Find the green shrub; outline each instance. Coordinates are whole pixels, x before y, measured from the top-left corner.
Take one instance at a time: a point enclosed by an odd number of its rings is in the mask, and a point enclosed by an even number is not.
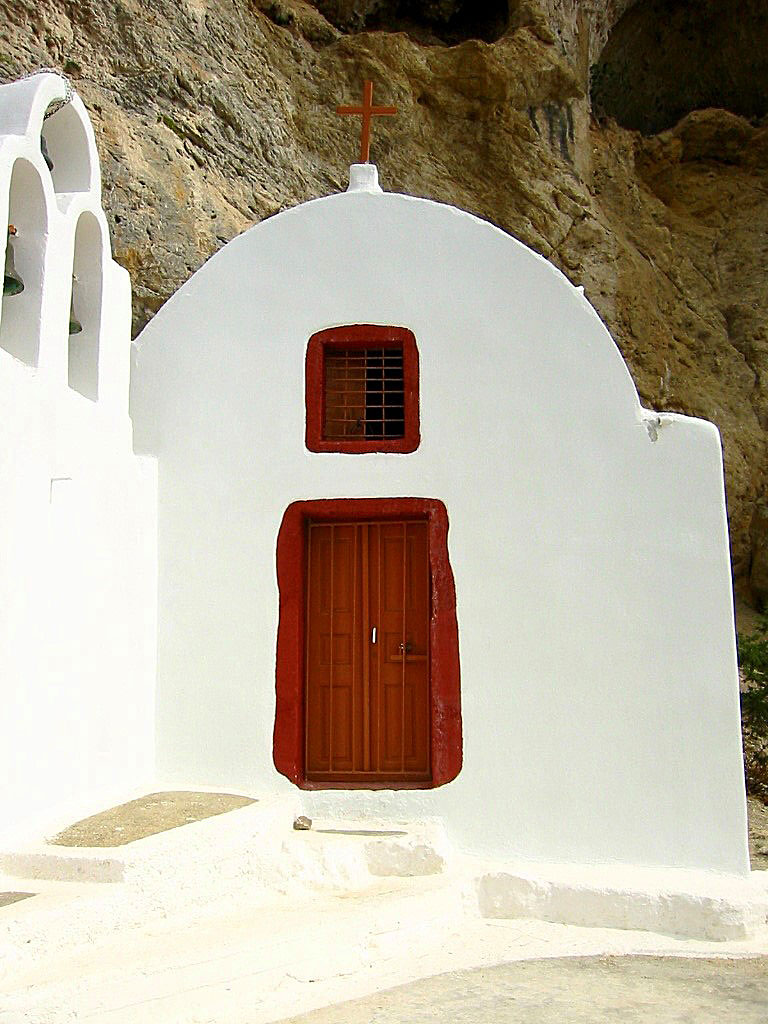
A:
[[[744,745],[745,773],[747,792],[768,804],[768,617],[763,617],[752,635],[738,637],[739,661],[742,679],[741,698],[742,730]]]

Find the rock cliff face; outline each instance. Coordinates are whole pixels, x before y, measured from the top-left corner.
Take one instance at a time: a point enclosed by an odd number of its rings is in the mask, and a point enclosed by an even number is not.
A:
[[[500,225],[546,256],[587,292],[627,358],[642,398],[650,406],[712,418],[723,432],[735,576],[739,588],[759,602],[768,598],[768,498],[765,481],[768,410],[768,237],[768,98],[754,81],[765,59],[768,22],[757,0],[709,0],[697,6],[678,0],[336,0],[18,0],[4,6],[0,68],[5,81],[46,64],[66,73],[88,106],[97,131],[116,258],[133,274],[136,330],[208,256],[248,225],[295,203],[346,187],[347,166],[357,155],[357,127],[334,114],[335,104],[357,100],[364,77],[375,80],[375,100],[399,106],[399,116],[376,124],[372,152],[385,187],[454,203]],[[729,60],[706,60],[723,39]],[[732,30],[742,17],[749,17],[749,31]]]

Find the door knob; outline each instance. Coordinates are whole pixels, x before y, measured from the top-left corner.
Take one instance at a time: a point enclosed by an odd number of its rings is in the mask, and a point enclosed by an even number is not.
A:
[[[400,643],[399,648],[400,652],[405,654],[410,652],[412,648],[411,643],[407,642],[403,643]]]

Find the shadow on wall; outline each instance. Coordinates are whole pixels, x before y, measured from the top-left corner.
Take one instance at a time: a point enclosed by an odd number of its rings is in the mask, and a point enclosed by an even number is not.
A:
[[[5,268],[2,307],[0,314],[0,346],[21,361],[34,367],[38,363],[43,277],[43,259],[48,228],[46,206],[42,183],[37,169],[27,160],[19,157],[14,163],[10,183],[9,206],[9,226],[6,232]]]
[[[90,400],[97,401],[98,395],[99,338],[101,317],[103,242],[99,224],[93,213],[83,212],[79,219],[75,235],[72,286],[69,321],[68,372],[68,385]]]
[[[72,105],[67,104],[44,120],[41,134],[50,163],[54,189],[57,193],[84,192],[91,188],[93,175],[89,155],[88,142],[83,124]]]

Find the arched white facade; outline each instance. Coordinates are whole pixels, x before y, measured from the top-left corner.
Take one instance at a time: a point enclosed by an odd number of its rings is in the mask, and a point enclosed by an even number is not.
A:
[[[164,778],[249,787],[260,794],[294,791],[272,764],[278,600],[274,550],[283,513],[293,501],[329,498],[415,497],[442,500],[450,521],[448,545],[456,586],[461,668],[463,767],[455,782],[427,791],[303,792],[307,811],[442,817],[460,848],[488,855],[539,861],[614,862],[701,868],[740,874],[748,869],[730,569],[720,440],[712,423],[642,410],[624,360],[590,304],[553,266],[507,234],[453,207],[376,190],[358,177],[359,188],[301,206],[265,221],[228,244],[167,303],[138,339],[131,403],[138,450],[159,458],[158,760]],[[412,454],[341,454],[306,450],[304,359],[309,337],[326,328],[363,323],[408,328],[416,338],[420,363],[420,445]]]
[[[101,206],[99,165],[91,125],[77,96],[45,121],[45,112],[66,94],[66,83],[55,74],[40,74],[0,88],[0,224],[14,224],[14,260],[25,290],[3,298],[0,314],[0,407],[3,425],[0,467],[0,688],[3,708],[0,753],[0,832],[16,829],[68,807],[83,807],[152,776],[154,764],[156,497],[154,461],[134,457],[128,407],[131,300],[129,275],[112,260],[108,229]],[[83,333],[68,336],[73,275]],[[55,170],[50,172],[41,152],[41,134],[45,134]],[[4,252],[8,232],[3,230],[0,240]]]

